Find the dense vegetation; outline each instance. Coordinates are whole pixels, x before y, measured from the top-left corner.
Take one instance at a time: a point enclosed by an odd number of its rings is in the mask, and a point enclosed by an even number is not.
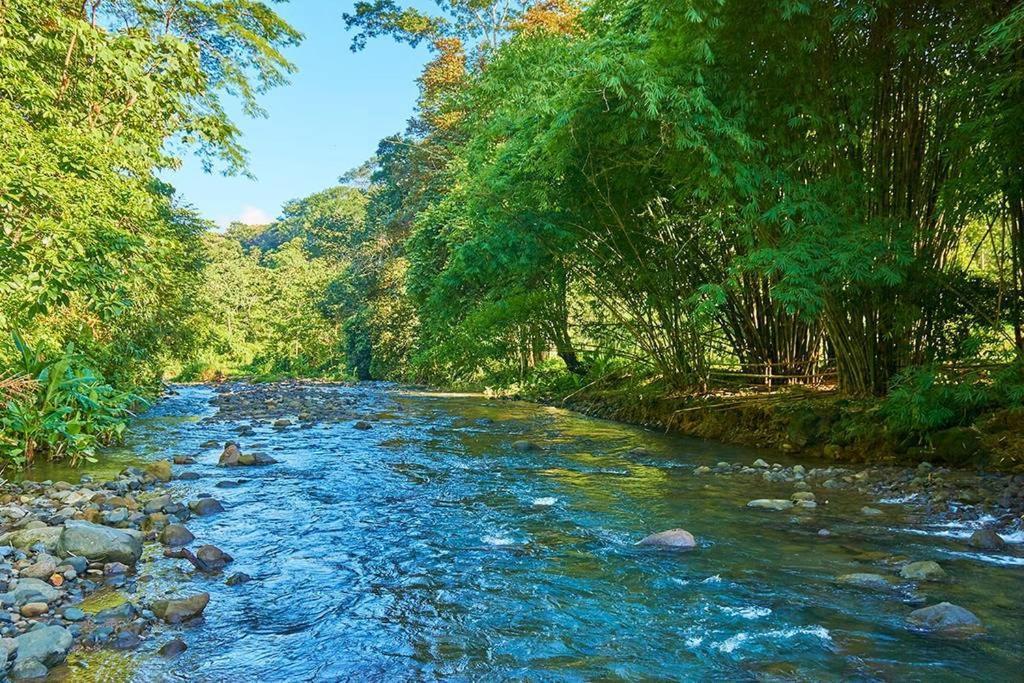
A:
[[[565,388],[631,378],[652,393],[700,394],[721,385],[826,382],[852,398],[889,395],[881,415],[893,428],[913,435],[964,422],[995,406],[1019,405],[1024,396],[1022,312],[1024,269],[1024,110],[1024,4],[998,1],[690,2],[604,0],[582,3],[552,0],[517,8],[516,3],[453,3],[441,17],[382,1],[359,4],[347,21],[356,30],[355,49],[376,35],[432,44],[436,56],[421,76],[420,115],[404,136],[384,143],[370,190],[371,228],[382,245],[377,274],[402,273],[416,333],[397,346],[373,336],[409,315],[367,290],[365,315],[379,321],[364,330],[372,362],[381,357],[380,373],[442,382],[548,382],[557,355]]]
[[[1024,399],[1024,4],[1005,0],[849,0],[845,2],[717,0],[451,0],[435,16],[386,0],[359,2],[346,17],[356,51],[379,36],[431,48],[433,56],[422,74],[417,114],[407,130],[382,141],[375,157],[335,187],[289,204],[275,223],[212,233],[153,173],[174,163],[169,143],[180,143],[239,168],[244,160],[218,101],[225,87],[246,96],[281,81],[290,66],[276,50],[299,37],[258,1],[194,2],[161,14],[176,3],[107,1],[81,6],[10,0],[0,3],[0,213],[5,233],[0,327],[24,340],[4,360],[16,379],[47,379],[39,368],[62,358],[67,379],[104,387],[116,412],[169,369],[188,379],[234,373],[394,379],[536,391],[625,384],[651,395],[702,395],[717,389],[785,384],[833,385],[849,398],[886,397],[878,416],[914,439]],[[16,415],[27,401],[12,399],[5,423],[15,456],[31,455],[33,439]],[[85,420],[81,431],[103,441],[106,427]],[[44,445],[57,454],[70,437],[63,433]]]
[[[203,262],[202,237],[205,225],[156,174],[177,164],[175,150],[190,149],[230,171],[244,170],[244,154],[237,141],[237,131],[220,104],[224,92],[236,93],[255,114],[258,91],[282,81],[291,67],[278,50],[300,36],[257,0],[177,3],[158,0],[93,0],[89,2],[4,0],[0,4],[0,227],[0,331],[10,343],[0,351],[0,365],[19,391],[2,416],[5,457],[21,463],[43,450],[53,455],[89,453],[95,443],[109,441],[123,431],[123,418],[139,398],[130,392],[153,390],[167,361],[194,349],[193,330],[179,323],[194,311]]]

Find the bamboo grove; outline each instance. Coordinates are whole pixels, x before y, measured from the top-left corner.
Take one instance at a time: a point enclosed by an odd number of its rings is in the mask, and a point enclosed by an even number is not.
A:
[[[734,367],[741,376],[777,375],[812,378],[834,368],[841,390],[852,395],[884,394],[907,369],[978,361],[1009,362],[1023,351],[1021,328],[1022,77],[1024,7],[1014,2],[899,1],[801,2],[599,0],[581,3],[443,3],[446,14],[430,15],[386,1],[359,4],[347,20],[356,33],[355,48],[376,36],[432,45],[436,56],[421,77],[420,115],[407,133],[383,146],[380,158],[400,156],[401,169],[385,168],[370,189],[370,204],[389,204],[375,226],[398,264],[419,326],[408,354],[415,372],[448,378],[515,363],[524,368],[553,351],[574,374],[624,362],[660,377],[671,391],[703,390],[717,367]],[[383,358],[395,353],[370,341]]]

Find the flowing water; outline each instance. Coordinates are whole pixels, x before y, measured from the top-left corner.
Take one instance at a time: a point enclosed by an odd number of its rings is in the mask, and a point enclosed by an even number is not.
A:
[[[923,527],[912,507],[882,504],[883,516],[866,518],[857,513],[868,500],[853,493],[819,493],[819,509],[799,513],[752,510],[744,506],[751,498],[790,496],[792,485],[692,473],[696,465],[761,458],[785,463],[781,455],[659,434],[534,404],[404,392],[390,386],[318,388],[319,401],[352,400],[374,429],[357,431],[349,420],[320,422],[310,429],[261,427],[241,442],[280,460],[275,466],[226,470],[215,466],[220,451],[201,442],[233,439],[238,422],[211,422],[213,388],[184,387],[140,418],[128,447],[107,455],[92,474],[111,474],[130,463],[182,454],[196,454],[199,480],[174,483],[189,498],[208,492],[224,502],[227,512],[187,523],[199,541],[217,545],[236,557],[230,569],[254,576],[248,584],[228,588],[222,578],[188,574],[178,561],[158,559],[140,569],[142,599],[209,590],[213,598],[202,623],[182,630],[164,626],[137,652],[78,657],[88,668],[68,667],[78,679],[247,681],[456,679],[460,680],[1021,680],[1024,570],[1014,553],[993,557],[967,551],[956,529]],[[903,592],[881,593],[835,585],[835,576],[860,571],[895,575],[899,558],[939,560],[953,580]],[[903,621],[912,608],[945,600],[970,608],[987,624],[984,637],[951,640],[909,632]],[[683,526],[697,536],[700,548],[683,554],[634,545],[649,532]],[[177,633],[187,641],[188,652],[166,661],[153,650]],[[526,437],[542,449],[520,453],[511,443]],[[220,480],[246,478],[237,488],[216,488]]]

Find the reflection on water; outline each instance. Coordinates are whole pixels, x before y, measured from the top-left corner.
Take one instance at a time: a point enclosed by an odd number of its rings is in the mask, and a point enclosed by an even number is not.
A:
[[[752,498],[789,496],[791,486],[692,474],[693,465],[781,456],[657,434],[531,404],[486,401],[478,397],[400,393],[374,386],[324,389],[323,400],[354,396],[364,417],[384,416],[368,431],[353,430],[350,423],[323,423],[309,429],[259,427],[242,445],[257,443],[281,463],[240,473],[250,480],[235,488],[215,488],[216,481],[241,475],[216,469],[217,449],[201,449],[200,442],[233,438],[236,422],[203,424],[212,391],[199,387],[183,388],[140,420],[128,447],[109,454],[94,472],[113,472],[127,463],[182,453],[197,455],[202,479],[179,484],[193,495],[205,491],[224,501],[227,512],[188,523],[200,542],[214,543],[237,558],[231,569],[253,575],[252,583],[228,588],[222,578],[193,578],[163,559],[146,566],[148,596],[209,590],[213,597],[203,626],[158,632],[127,666],[118,658],[108,677],[146,680],[527,679],[531,680],[674,679],[871,680],[969,678],[1004,681],[1020,675],[1024,574],[1019,567],[985,564],[966,553],[956,537],[903,533],[911,525],[901,506],[889,506],[884,517],[867,519],[855,513],[866,501],[849,494],[828,492],[829,503],[809,512],[764,512],[743,507]],[[834,576],[859,570],[894,575],[894,556],[941,561],[953,581],[919,587],[920,599],[960,603],[978,614],[989,628],[985,638],[953,642],[908,633],[902,619],[916,604],[912,592],[878,594],[834,585]],[[688,554],[668,553],[634,545],[644,534],[680,526],[694,532],[701,547]],[[174,661],[152,656],[152,650],[179,632],[190,648]],[[543,448],[530,452],[515,451],[510,443],[526,437]],[[100,660],[87,662],[98,677],[105,668]],[[816,534],[824,526],[834,533],[825,540]]]

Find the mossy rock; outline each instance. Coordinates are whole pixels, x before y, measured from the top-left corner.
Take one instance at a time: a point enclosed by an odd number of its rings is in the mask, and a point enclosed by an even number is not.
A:
[[[954,427],[931,434],[930,439],[932,450],[931,458],[937,462],[958,466],[987,463],[988,454],[981,441],[981,435],[977,430],[967,427]]]

